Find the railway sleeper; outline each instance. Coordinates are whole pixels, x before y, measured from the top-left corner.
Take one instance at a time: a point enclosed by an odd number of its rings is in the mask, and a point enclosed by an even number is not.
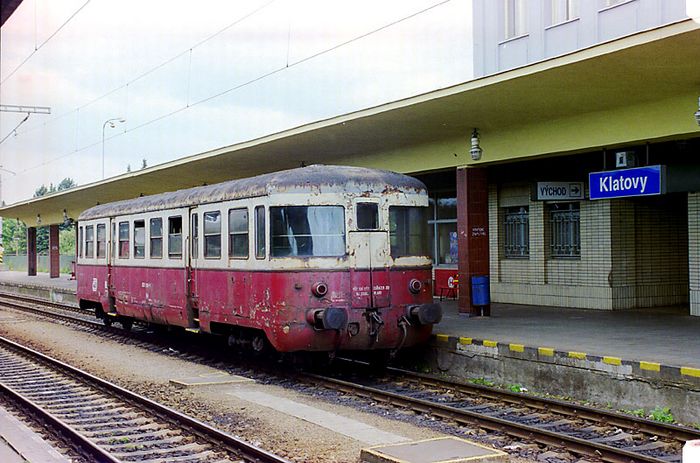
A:
[[[149,436],[159,436],[163,434],[170,434],[175,435],[180,434],[180,432],[156,423],[152,422],[136,428],[131,428],[109,429],[101,431],[84,430],[82,434],[92,440],[99,441],[113,439],[130,438],[136,435],[136,439],[142,438],[149,438]]]
[[[192,458],[195,456],[199,457],[206,452],[213,454],[209,447],[196,443],[187,444],[171,447],[156,449],[140,450],[120,452],[116,453],[119,459],[126,461],[138,459],[139,462],[145,457],[151,457],[168,458],[168,461],[171,461],[169,457],[182,456],[177,453],[187,453]]]
[[[77,406],[81,406],[81,409],[86,411],[95,410],[111,410],[118,406],[118,404],[110,403],[107,399],[100,401],[90,401],[88,405],[84,402],[73,402],[61,404],[53,405],[46,405],[45,408],[55,413],[60,413],[65,410],[69,410],[73,409]]]
[[[112,416],[93,416],[84,418],[82,417],[64,417],[63,420],[68,423],[74,426],[94,425],[109,424],[113,423],[118,424],[134,422],[140,418],[142,418],[137,412],[131,412],[130,413]]]
[[[163,438],[137,441],[127,441],[116,444],[102,444],[98,443],[98,445],[111,453],[118,453],[122,452],[127,448],[131,446],[138,446],[144,449],[163,447],[163,446],[167,445],[172,447],[175,444],[183,443],[187,438],[183,436],[178,436],[170,437],[164,436]]]
[[[73,418],[73,415],[80,417],[102,417],[106,418],[114,416],[125,416],[132,410],[127,407],[109,408],[103,408],[96,409],[93,407],[89,410],[83,407],[76,409],[72,409],[55,412],[55,414],[66,420]]]
[[[127,428],[136,429],[141,426],[153,422],[146,418],[140,418],[129,421],[112,422],[104,424],[93,424],[87,423],[87,427],[77,427],[81,432],[85,430],[105,431],[109,431],[113,429],[123,429]]]
[[[181,462],[192,463],[198,463],[202,461],[210,462],[210,458],[214,456],[214,452],[210,451],[206,451],[196,455],[188,455],[176,457],[170,457],[166,459],[160,458],[145,460],[138,460],[139,463],[177,463]],[[211,462],[214,463],[232,463],[228,460],[217,460],[217,462]],[[239,463],[243,463],[242,459]]]

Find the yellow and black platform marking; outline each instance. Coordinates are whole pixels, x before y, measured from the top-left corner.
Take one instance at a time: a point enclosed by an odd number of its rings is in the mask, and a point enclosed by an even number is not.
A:
[[[458,351],[467,351],[474,349],[495,354],[513,356],[525,360],[540,361],[578,366],[592,370],[602,370],[615,373],[636,374],[641,376],[654,377],[700,384],[700,368],[668,365],[650,361],[626,360],[620,357],[609,355],[600,356],[577,351],[562,351],[546,346],[528,346],[516,343],[504,343],[489,339],[477,339],[469,337],[458,337],[439,333],[434,335],[434,346],[441,348],[446,348]]]

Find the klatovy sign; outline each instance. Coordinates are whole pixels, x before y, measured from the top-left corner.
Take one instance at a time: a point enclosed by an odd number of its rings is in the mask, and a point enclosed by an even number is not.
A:
[[[665,166],[657,165],[610,171],[589,173],[589,183],[590,199],[603,199],[659,195],[665,193]]]

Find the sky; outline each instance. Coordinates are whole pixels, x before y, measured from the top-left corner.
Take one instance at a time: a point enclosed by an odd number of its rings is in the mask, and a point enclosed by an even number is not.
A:
[[[473,79],[471,0],[238,0],[205,0],[195,3],[183,0],[25,0],[0,30],[0,104],[51,107],[51,115],[33,114],[13,132],[27,114],[0,112],[0,139],[8,137],[0,146],[1,199],[8,205],[31,197],[40,184],[56,184],[68,176],[81,185],[101,180],[103,164],[106,178],[141,168],[143,158],[149,167],[171,160],[274,133],[305,124],[464,82]],[[113,127],[104,123],[111,119],[125,119]]]

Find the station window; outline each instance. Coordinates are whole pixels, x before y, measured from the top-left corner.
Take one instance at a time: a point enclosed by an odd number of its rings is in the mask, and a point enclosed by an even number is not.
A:
[[[145,220],[138,220],[134,222],[134,257],[136,258],[143,259],[145,256]]]
[[[84,257],[83,251],[84,231],[84,227],[79,227],[78,250],[78,254],[80,258]]]
[[[428,207],[390,206],[389,211],[391,256],[395,258],[406,256],[430,256],[428,241],[429,234],[427,217],[428,211]]]
[[[344,208],[340,206],[284,206],[284,207],[270,207],[271,237],[271,257],[279,257],[342,256],[346,253],[345,240],[345,225]]]
[[[374,203],[363,203],[356,203],[356,212],[357,230],[377,230],[379,227],[378,204]]]
[[[510,207],[505,209],[504,214],[504,253],[506,258],[529,258],[529,208],[526,206]]]
[[[550,234],[550,250],[552,258],[580,258],[581,254],[580,241],[580,203],[564,203],[562,204],[553,204],[549,205]]]
[[[245,207],[238,209],[233,209],[229,210],[229,248],[228,252],[230,257],[235,258],[248,258],[249,254],[249,226],[248,211]]]
[[[97,259],[104,259],[106,256],[106,224],[97,224]]]
[[[505,40],[527,34],[527,21],[526,17],[527,11],[527,0],[504,0],[504,38]]]
[[[151,218],[150,221],[149,234],[150,232],[150,254],[149,254],[151,258],[162,258],[163,239],[162,236],[162,218]]]
[[[86,257],[91,259],[95,257],[94,254],[94,225],[86,226],[85,232],[86,240],[86,244],[85,249]]]
[[[578,0],[551,0],[550,9],[550,21],[549,25],[555,25],[572,20],[578,17]]]
[[[456,266],[458,261],[457,220],[457,205],[456,190],[436,194],[435,196],[430,198],[429,226],[430,230],[430,243],[431,249],[435,250],[434,259],[434,264],[438,266]]]
[[[129,258],[129,222],[119,222],[119,258]]]
[[[204,258],[221,258],[221,214],[218,210],[211,212],[207,212],[203,214],[204,234]]]
[[[194,213],[191,217],[191,234],[192,238],[191,247],[191,257],[194,259],[198,258],[198,239],[199,235],[198,224],[198,214]]]
[[[255,209],[255,216],[256,238],[256,258],[261,259],[265,258],[266,254],[265,237],[265,210],[264,206],[257,206]]]
[[[182,256],[182,217],[180,216],[168,217],[168,256],[172,259],[180,259]]]

